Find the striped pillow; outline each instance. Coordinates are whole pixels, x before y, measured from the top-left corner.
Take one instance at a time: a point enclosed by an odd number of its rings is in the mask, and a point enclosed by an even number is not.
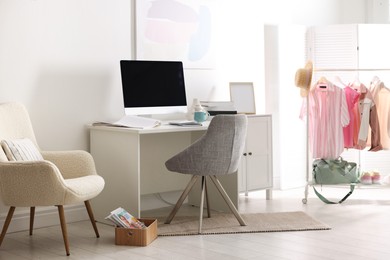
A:
[[[6,139],[1,141],[1,146],[3,149],[9,161],[37,161],[44,160],[42,156],[36,147],[31,140],[27,138],[22,138],[24,139],[13,139],[15,140]]]

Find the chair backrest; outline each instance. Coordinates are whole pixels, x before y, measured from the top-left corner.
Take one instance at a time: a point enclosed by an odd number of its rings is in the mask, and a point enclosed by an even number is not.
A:
[[[183,151],[174,156],[165,163],[168,170],[181,173],[197,175],[220,175],[234,173],[238,168],[240,159],[244,150],[247,127],[247,117],[244,115],[216,115],[211,121],[207,131],[203,136],[190,146]]]
[[[0,103],[0,140],[7,139],[11,139],[28,138],[38,147],[35,136],[30,119],[29,115],[25,107],[21,103],[15,102],[9,102],[7,103]],[[0,161],[8,161],[3,149],[0,148]]]

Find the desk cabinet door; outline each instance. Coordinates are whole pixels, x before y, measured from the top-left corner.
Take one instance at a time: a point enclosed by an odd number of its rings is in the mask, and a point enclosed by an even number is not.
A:
[[[246,191],[257,190],[271,188],[273,184],[272,179],[272,135],[271,116],[248,116],[248,126],[246,144],[239,171],[239,189],[241,192]]]

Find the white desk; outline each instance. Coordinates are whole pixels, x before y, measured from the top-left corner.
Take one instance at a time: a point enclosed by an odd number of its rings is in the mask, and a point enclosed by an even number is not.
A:
[[[187,184],[191,176],[183,174],[169,172],[165,167],[165,161],[192,143],[205,133],[207,126],[180,127],[164,124],[158,127],[150,129],[138,129],[98,126],[90,126],[90,149],[95,161],[98,174],[104,178],[106,183],[104,190],[93,202],[95,216],[97,220],[102,221],[114,209],[121,206],[137,217],[141,217],[141,195],[170,191],[183,190]],[[233,174],[226,177],[230,185],[222,178],[221,181],[236,207],[238,202],[238,192],[237,175]],[[190,199],[191,203],[196,204],[196,199]],[[216,201],[212,205],[224,204]]]

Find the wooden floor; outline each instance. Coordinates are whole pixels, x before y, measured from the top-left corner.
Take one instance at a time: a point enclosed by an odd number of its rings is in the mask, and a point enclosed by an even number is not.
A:
[[[98,225],[101,235],[99,239],[95,238],[91,225],[88,221],[68,224],[68,230],[70,241],[71,255],[66,258],[60,228],[59,226],[37,229],[32,237],[26,232],[7,233],[0,251],[0,259],[119,259],[150,260],[154,259],[175,260],[183,260],[208,259],[212,260],[263,259],[344,259],[390,259],[390,187],[385,189],[358,189],[347,201],[340,205],[327,205],[323,203],[310,191],[307,205],[302,204],[303,189],[283,191],[274,191],[273,200],[266,201],[264,191],[250,193],[248,197],[240,196],[240,212],[260,212],[303,211],[320,221],[332,227],[330,231],[316,231],[221,235],[162,237],[158,238],[147,247],[114,246],[114,227],[102,224]],[[334,198],[342,196],[347,190],[343,188],[331,188],[327,187],[322,190],[326,194],[331,194]],[[186,207],[178,211],[182,214],[197,213],[197,208]],[[166,215],[170,208],[145,213],[147,214]]]

